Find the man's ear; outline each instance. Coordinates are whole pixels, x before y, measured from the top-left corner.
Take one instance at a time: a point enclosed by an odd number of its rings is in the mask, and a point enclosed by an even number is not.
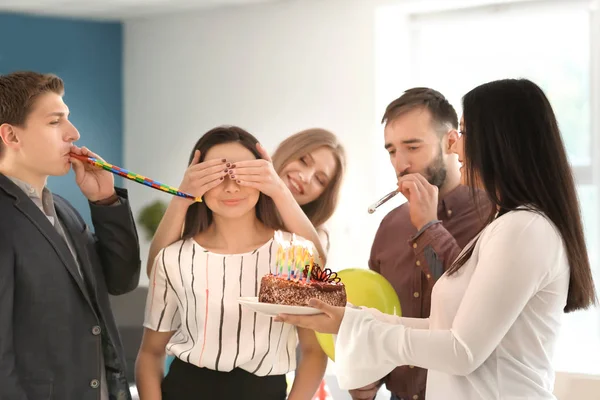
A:
[[[458,141],[459,139],[459,135],[456,129],[452,129],[444,136],[446,136],[444,146],[444,153],[449,154],[453,153],[453,148]]]
[[[0,125],[0,140],[2,141],[2,145],[11,148],[13,148],[19,145],[19,140],[16,134],[16,132],[13,126],[9,124],[5,123],[5,124]]]

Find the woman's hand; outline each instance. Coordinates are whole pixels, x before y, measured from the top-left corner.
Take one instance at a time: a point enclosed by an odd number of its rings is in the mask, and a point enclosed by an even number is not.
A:
[[[310,315],[301,315],[279,314],[274,321],[287,323],[302,328],[310,329],[322,333],[337,334],[341,325],[345,312],[345,307],[332,306],[317,299],[311,299],[308,305],[311,307],[316,308],[322,311],[322,314]]]
[[[326,251],[315,228],[295,199],[292,193],[274,169],[271,158],[263,146],[258,143],[255,146],[263,159],[236,162],[230,169],[230,177],[241,186],[251,187],[256,189],[273,199],[283,223],[284,228],[289,232],[294,233],[310,241],[314,244],[323,263],[326,261]]]
[[[206,161],[198,163],[201,154],[199,150],[196,150],[192,161],[185,173],[182,181],[179,187],[180,191],[189,193],[200,198],[208,191],[222,183],[229,170],[232,165],[224,159],[218,159]],[[177,198],[192,204],[193,200],[185,198]]]
[[[282,193],[285,188],[285,184],[278,175],[273,166],[272,161],[265,148],[261,146],[258,142],[256,146],[263,159],[236,162],[234,167],[231,168],[229,172],[231,179],[235,180],[240,185],[254,188],[274,199],[277,195]]]

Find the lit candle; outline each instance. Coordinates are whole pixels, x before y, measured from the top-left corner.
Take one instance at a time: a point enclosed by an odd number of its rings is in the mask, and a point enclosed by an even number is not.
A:
[[[298,245],[296,249],[296,262],[295,267],[296,271],[302,271],[302,266],[303,256],[304,246],[302,245]]]
[[[291,269],[292,263],[293,265],[294,249],[293,242],[290,242],[287,253],[287,257],[286,261],[287,263],[288,275],[287,279],[290,280]]]
[[[276,231],[274,235],[274,239],[278,247],[276,256],[275,275],[279,275],[279,267],[280,269],[282,262],[283,264],[283,249],[281,237],[281,233],[280,231]]]
[[[312,269],[314,261],[313,256],[312,246],[308,246],[309,260],[309,267],[307,277],[307,283],[309,283]]]
[[[303,273],[306,267],[307,263],[308,251],[308,247],[306,246],[304,246],[302,250],[302,259],[300,267],[301,273],[302,271],[301,276],[303,279]],[[307,244],[309,243],[304,243]]]
[[[288,261],[288,256],[287,245],[286,243],[283,247],[282,262],[280,266],[280,276],[284,277],[283,276],[283,271]]]
[[[275,269],[275,273],[276,275],[278,274],[278,270],[281,264],[282,260],[282,249],[281,244],[278,248],[277,252]]]

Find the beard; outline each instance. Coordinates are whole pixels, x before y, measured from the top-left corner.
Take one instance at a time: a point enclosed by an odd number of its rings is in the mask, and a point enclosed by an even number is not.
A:
[[[441,146],[438,153],[434,159],[424,170],[421,174],[425,177],[430,184],[441,188],[444,184],[446,180],[447,174],[447,169],[443,159]],[[402,176],[408,174],[408,172],[400,174]]]

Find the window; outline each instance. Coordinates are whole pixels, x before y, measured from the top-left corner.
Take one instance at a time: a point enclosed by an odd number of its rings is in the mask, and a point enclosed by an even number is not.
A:
[[[578,186],[588,248],[598,288],[600,283],[600,214],[599,181],[596,173],[600,158],[600,111],[594,94],[600,92],[599,83],[594,73],[600,69],[594,52],[600,53],[598,46],[600,32],[592,22],[593,13],[590,1],[550,1],[546,2],[524,2],[422,13],[410,11],[397,6],[396,15],[401,15],[405,22],[401,29],[391,25],[390,9],[377,17],[377,70],[380,83],[376,85],[379,111],[406,88],[417,86],[427,86],[439,90],[447,97],[461,115],[461,97],[472,88],[488,81],[510,77],[531,79],[544,89],[556,112]],[[600,374],[600,315],[598,309],[566,315],[556,358],[556,369],[563,371]],[[405,43],[398,51],[405,56],[392,55],[394,35],[403,35]],[[401,79],[390,76],[395,65],[406,75]],[[391,81],[395,94],[388,87],[384,88],[386,77]],[[382,163],[381,168],[391,168]]]

